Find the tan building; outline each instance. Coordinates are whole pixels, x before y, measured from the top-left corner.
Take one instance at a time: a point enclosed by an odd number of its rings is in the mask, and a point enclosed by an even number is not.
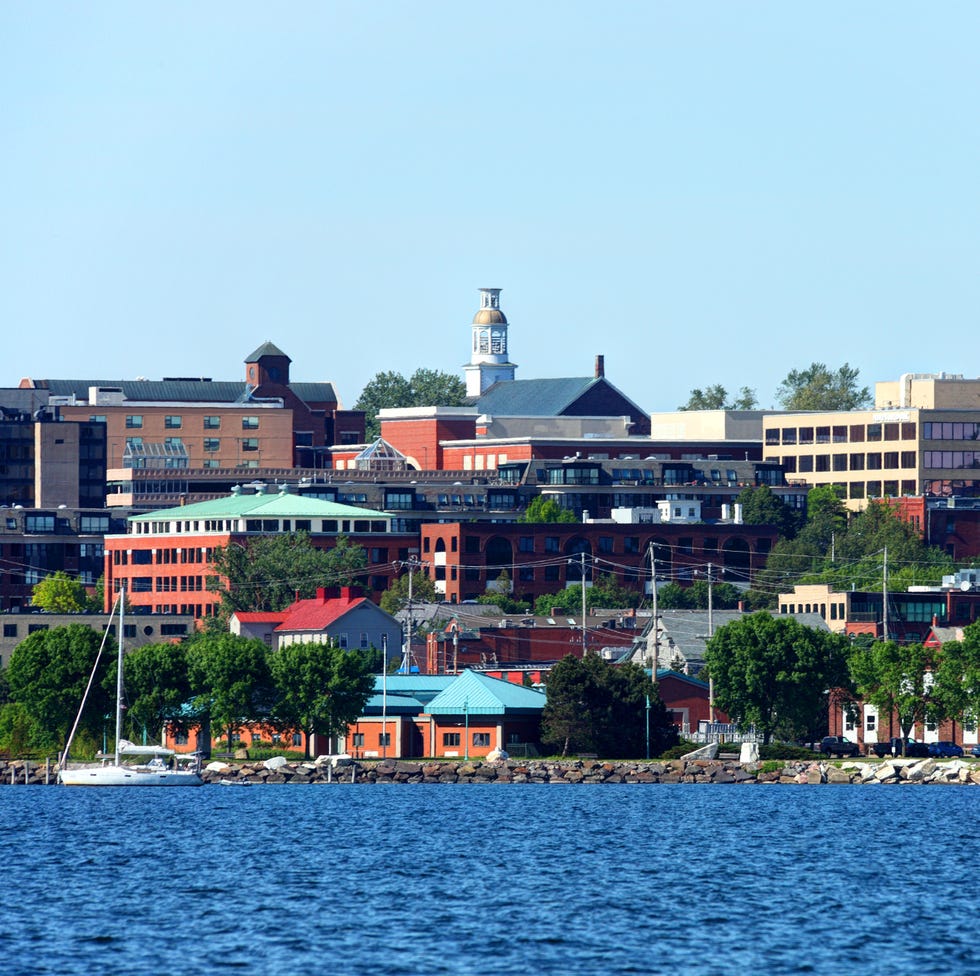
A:
[[[841,486],[847,506],[858,511],[872,498],[920,495],[939,497],[980,495],[980,380],[909,375],[897,382],[877,384],[876,407],[872,410],[819,413],[774,414],[763,417],[764,459],[782,464],[789,480],[799,480],[811,486],[830,484]]]

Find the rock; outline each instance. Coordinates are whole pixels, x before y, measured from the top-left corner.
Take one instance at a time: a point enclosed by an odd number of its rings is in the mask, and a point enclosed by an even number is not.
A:
[[[226,772],[231,768],[229,764],[221,761],[214,761],[207,764],[204,768],[206,771],[213,772]]]
[[[503,749],[498,748],[491,751],[487,756],[487,760],[490,762],[498,762],[506,760],[509,758],[509,754]]]
[[[814,764],[809,767],[804,774],[806,783],[812,785],[820,785],[826,781],[825,775],[819,765]]]
[[[711,760],[716,758],[718,753],[718,743],[710,743],[705,746],[686,754],[682,758],[683,760],[706,759]]]
[[[745,742],[741,745],[739,762],[743,764],[754,763],[759,761],[759,751],[758,744],[753,742]]]
[[[288,760],[282,756],[276,756],[264,761],[263,765],[266,769],[273,770],[281,770],[284,766],[288,765]]]
[[[850,774],[846,769],[834,766],[829,766],[826,772],[826,782],[829,784],[848,784],[852,781]]]

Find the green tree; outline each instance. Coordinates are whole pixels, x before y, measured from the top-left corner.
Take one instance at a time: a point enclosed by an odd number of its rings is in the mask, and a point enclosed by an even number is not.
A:
[[[495,583],[487,588],[487,592],[477,597],[477,602],[484,605],[497,606],[506,614],[527,614],[531,608],[530,602],[511,595],[511,584],[510,575],[503,569],[497,577]]]
[[[212,723],[225,730],[230,744],[236,731],[248,723],[269,720],[272,701],[271,679],[266,654],[266,646],[261,640],[243,637],[228,633],[201,632],[190,641],[186,649],[189,681],[194,696],[193,707],[206,726]]]
[[[102,608],[95,607],[84,586],[76,577],[72,577],[60,570],[39,581],[32,589],[32,605],[49,612],[62,614],[83,612]]]
[[[703,389],[692,389],[688,402],[677,408],[682,411],[695,410],[753,410],[759,405],[755,390],[744,386],[740,389],[738,397],[731,399],[725,387],[720,384],[714,384]]]
[[[217,575],[208,579],[208,591],[218,593],[221,600],[216,629],[223,629],[234,611],[279,611],[298,598],[307,599],[314,597],[318,587],[342,585],[357,586],[356,580],[368,564],[363,547],[352,543],[344,536],[338,536],[333,550],[322,550],[313,546],[307,533],[300,532],[250,537],[243,546],[236,543],[215,549],[213,563]]]
[[[709,584],[706,580],[699,579],[686,588],[675,582],[666,583],[658,588],[658,607],[662,609],[707,609]],[[712,584],[711,602],[714,609],[734,609],[744,596],[743,592],[731,584],[724,582],[717,582]]]
[[[518,518],[519,523],[572,523],[578,521],[574,513],[561,507],[555,500],[543,495],[538,495],[529,502],[526,509]]]
[[[707,642],[705,661],[714,682],[715,703],[736,723],[755,726],[767,744],[778,727],[788,736],[804,735],[811,738],[815,726],[827,712],[829,690],[847,683],[847,641],[840,636],[805,627],[790,617],[775,617],[765,612],[758,612],[733,621],[719,629]]]
[[[345,734],[349,725],[357,720],[374,690],[374,678],[367,659],[356,651],[348,652],[330,643],[297,643],[283,645],[268,658],[276,693],[273,717],[278,727],[302,731],[305,737],[305,756],[310,759],[312,736],[320,734],[331,738]]]
[[[612,576],[602,575],[595,580],[592,586],[586,588],[586,611],[598,609],[623,609],[635,607],[641,599],[638,593],[617,583]],[[540,616],[548,616],[554,608],[567,615],[581,615],[582,595],[581,586],[574,584],[552,594],[542,594],[535,602],[535,613]]]
[[[553,667],[547,678],[547,700],[542,716],[542,738],[544,745],[564,755],[588,752],[607,757],[638,758],[646,754],[647,720],[650,724],[651,755],[658,755],[676,741],[676,731],[654,685],[644,670],[637,664],[613,665],[594,654],[587,654],[583,659],[568,655]]]
[[[932,652],[919,643],[901,644],[894,641],[876,641],[867,647],[856,647],[851,653],[848,664],[855,692],[859,699],[875,706],[883,719],[895,714],[898,719],[903,739],[909,737],[915,724],[922,723],[928,718],[939,720],[945,717],[943,705],[951,700],[937,686]]]
[[[860,409],[871,404],[871,395],[869,387],[858,387],[859,370],[845,363],[835,371],[828,368],[825,364],[815,362],[803,370],[792,370],[781,383],[777,391],[776,398],[783,408],[790,411],[846,411]]]
[[[766,484],[755,487],[746,487],[738,495],[737,502],[742,508],[742,516],[744,524],[757,525],[771,525],[776,527],[780,537],[791,538],[796,534],[803,520],[803,513],[787,505]]]
[[[166,725],[185,730],[197,717],[189,707],[193,696],[188,675],[186,644],[178,643],[147,644],[128,652],[125,659],[124,682],[128,707],[126,713],[130,739],[138,742],[141,731],[148,730],[154,738]],[[107,685],[115,688],[115,663],[108,668]]]
[[[371,441],[380,435],[379,410],[419,406],[459,406],[464,402],[466,395],[465,383],[458,377],[449,373],[420,367],[407,380],[402,374],[391,371],[378,373],[363,389],[353,408],[365,411],[366,437]]]
[[[36,748],[54,748],[63,746],[79,709],[102,642],[102,635],[81,623],[34,632],[13,649],[7,671],[10,699],[21,707],[31,723],[31,738]],[[102,685],[109,659],[115,657],[115,642],[111,636],[106,638],[106,648],[86,703],[80,726],[96,741],[101,738],[105,714],[111,710],[110,699]]]
[[[403,568],[402,572],[392,581],[381,597],[379,606],[386,612],[395,615],[408,605],[409,579],[409,573],[407,568]],[[430,603],[439,602],[440,597],[435,588],[435,584],[424,571],[412,571],[412,603]]]
[[[976,622],[964,628],[962,641],[949,641],[942,645],[934,682],[934,694],[944,715],[974,722],[980,717],[980,622]]]

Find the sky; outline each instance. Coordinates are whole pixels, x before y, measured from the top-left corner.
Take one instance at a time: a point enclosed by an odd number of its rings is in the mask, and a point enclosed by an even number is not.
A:
[[[244,377],[243,358],[267,339],[291,356],[294,381],[332,381],[347,408],[376,373],[431,368],[462,376],[480,287],[500,287],[517,378],[590,376],[601,353],[609,381],[647,411],[672,410],[708,384],[753,388],[766,408],[787,372],[817,362],[858,367],[862,385],[916,371],[979,375],[978,302],[980,6],[975,3],[591,2],[223,2],[93,3],[0,4],[0,386],[16,386],[21,378]]]

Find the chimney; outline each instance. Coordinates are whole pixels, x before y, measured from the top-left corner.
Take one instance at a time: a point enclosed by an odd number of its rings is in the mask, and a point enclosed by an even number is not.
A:
[[[595,356],[595,378],[604,378],[604,356],[600,354]]]

